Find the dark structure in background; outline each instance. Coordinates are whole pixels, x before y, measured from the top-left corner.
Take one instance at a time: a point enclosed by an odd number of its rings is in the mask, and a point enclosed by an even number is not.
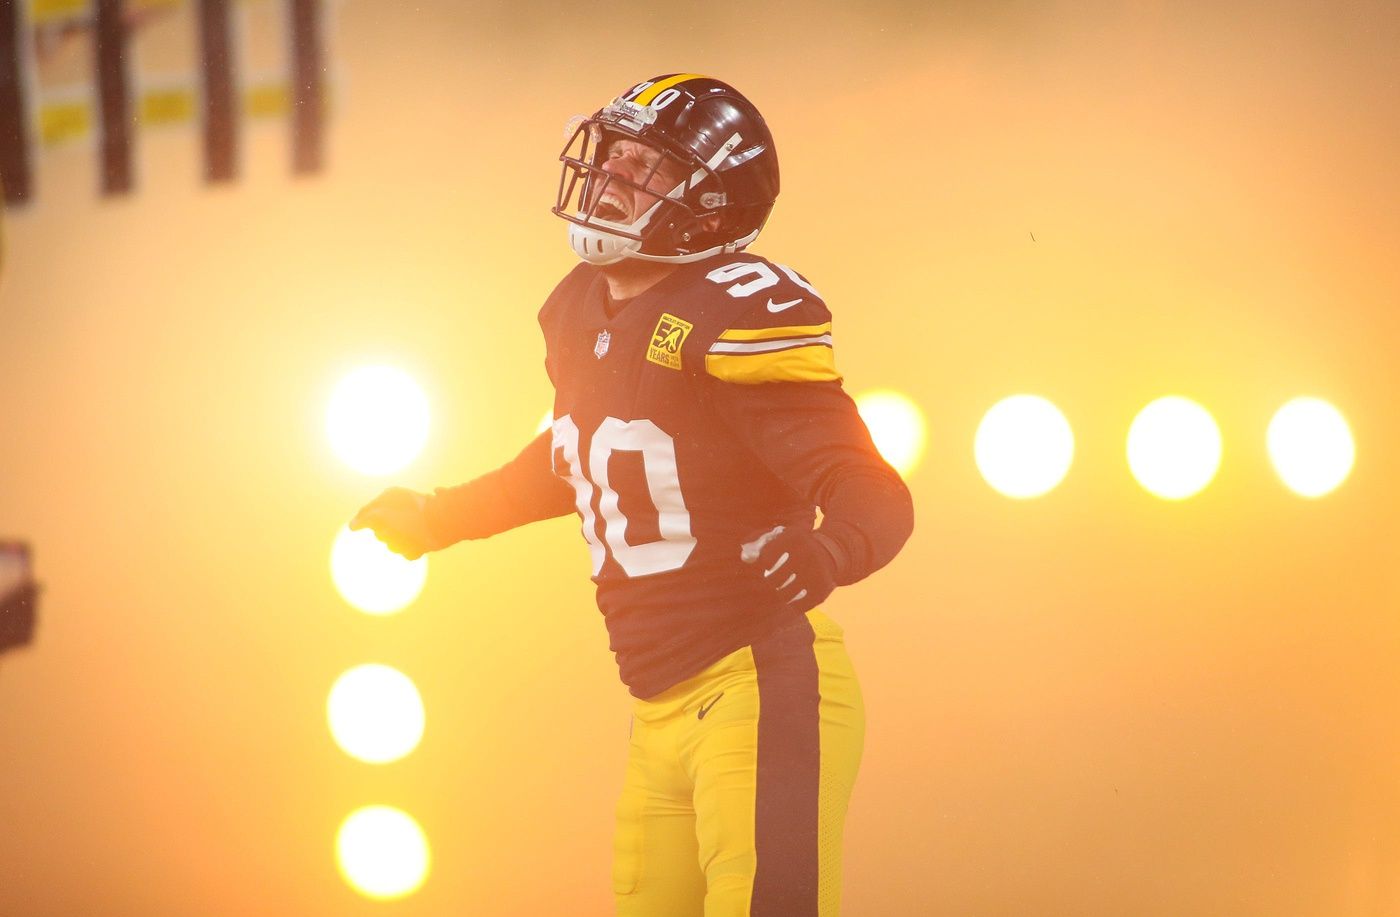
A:
[[[102,194],[124,195],[134,189],[133,149],[135,142],[138,79],[130,72],[131,46],[136,30],[162,13],[116,0],[93,0],[88,11],[63,21],[55,33],[62,40],[91,30],[94,36],[93,74]],[[6,205],[22,204],[34,197],[36,128],[34,25],[27,21],[25,0],[0,0],[0,181]],[[200,62],[201,125],[206,182],[231,182],[237,175],[238,127],[242,111],[241,87],[236,70],[234,0],[185,0],[194,6]],[[312,174],[322,169],[326,99],[326,62],[322,41],[324,0],[283,0],[290,46],[288,119],[292,140],[291,167],[295,174]]]
[[[36,627],[39,587],[32,577],[30,548],[25,543],[0,541],[0,653],[32,643]]]
[[[289,0],[291,39],[291,70],[293,142],[293,171],[298,174],[318,172],[322,166],[322,144],[325,101],[320,29],[321,23],[320,0]]]
[[[236,161],[238,102],[235,90],[229,0],[198,0],[199,45],[202,59],[204,171],[206,181],[213,183],[232,181],[236,176]]]
[[[103,195],[124,194],[132,190],[132,110],[131,87],[127,64],[130,28],[122,17],[122,0],[97,0],[95,10],[95,31],[96,77],[98,90],[101,162],[101,187]]]
[[[28,118],[19,53],[21,30],[20,0],[0,0],[0,183],[4,190],[4,203],[9,204],[21,202],[29,198],[31,187],[30,143],[27,136]]]

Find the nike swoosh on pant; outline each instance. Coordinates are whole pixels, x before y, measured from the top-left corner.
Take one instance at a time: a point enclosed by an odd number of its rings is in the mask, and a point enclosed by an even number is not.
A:
[[[720,692],[720,694],[713,698],[708,705],[702,705],[698,712],[698,716],[697,718],[702,720],[724,694],[724,692]]]

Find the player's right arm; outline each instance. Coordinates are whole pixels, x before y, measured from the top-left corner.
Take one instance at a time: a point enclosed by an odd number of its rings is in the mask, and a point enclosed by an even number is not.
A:
[[[348,524],[352,530],[368,528],[392,550],[411,560],[464,540],[485,538],[534,521],[566,515],[575,511],[575,495],[572,487],[554,474],[551,463],[552,433],[546,430],[523,449],[516,458],[492,472],[455,487],[437,489],[430,495],[399,487],[387,489],[359,510]]]

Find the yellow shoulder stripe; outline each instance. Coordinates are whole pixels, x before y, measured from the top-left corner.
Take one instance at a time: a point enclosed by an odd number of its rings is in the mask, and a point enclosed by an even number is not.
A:
[[[649,87],[632,100],[636,104],[642,106],[649,105],[657,95],[669,88],[684,81],[697,78],[703,78],[701,74],[686,73],[673,76],[667,79],[658,81]]]
[[[765,353],[718,354],[712,353],[706,355],[706,370],[710,375],[727,382],[742,384],[755,384],[786,381],[797,382],[839,381],[842,377],[835,367],[832,347],[823,345],[812,345]]]
[[[728,329],[719,336],[720,341],[754,341],[793,337],[817,336],[829,333],[832,329],[831,321],[817,325],[791,326],[751,329]]]

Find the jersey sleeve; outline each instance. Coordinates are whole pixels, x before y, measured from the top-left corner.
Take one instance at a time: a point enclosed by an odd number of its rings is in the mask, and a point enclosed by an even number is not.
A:
[[[512,460],[501,467],[469,482],[450,488],[436,488],[427,505],[428,526],[441,543],[451,544],[463,540],[485,538],[528,523],[564,515],[574,511],[574,491],[568,484],[554,474],[551,461],[552,435],[549,430],[539,435]]]
[[[835,365],[832,343],[832,316],[821,298],[802,276],[782,266],[757,263],[752,266],[765,272],[747,286],[773,278],[773,282],[747,293],[745,283],[737,282],[726,289],[730,296],[742,296],[748,307],[734,315],[707,348],[704,364],[706,374],[725,382],[744,385],[778,382],[836,382],[842,378]]]
[[[765,297],[731,321],[711,345],[705,362],[709,400],[723,421],[760,461],[794,491],[823,511],[822,533],[835,545],[838,584],[857,582],[890,561],[908,538],[913,526],[912,500],[902,479],[880,456],[854,403],[843,388],[833,360],[830,312],[815,295],[775,312],[770,304],[788,301]]]

